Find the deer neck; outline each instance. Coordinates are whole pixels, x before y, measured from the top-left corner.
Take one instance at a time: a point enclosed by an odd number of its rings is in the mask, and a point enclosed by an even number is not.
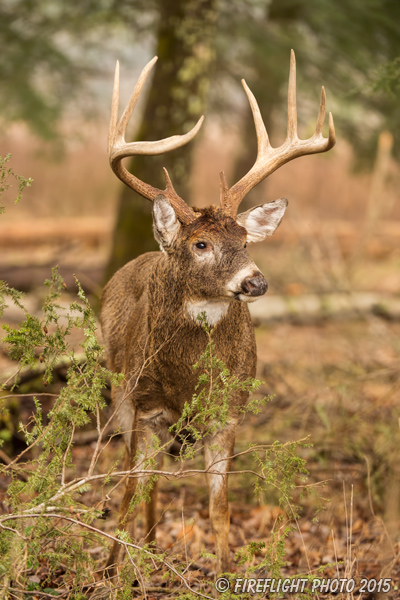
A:
[[[153,300],[155,304],[163,306],[168,312],[169,316],[176,315],[176,317],[185,319],[189,323],[196,323],[200,325],[198,318],[198,314],[205,313],[207,322],[210,326],[214,326],[222,320],[226,315],[232,302],[229,298],[198,297],[194,295],[187,283],[184,275],[185,271],[177,265],[172,263],[167,256],[162,255],[158,265],[157,272],[153,278],[151,283]]]

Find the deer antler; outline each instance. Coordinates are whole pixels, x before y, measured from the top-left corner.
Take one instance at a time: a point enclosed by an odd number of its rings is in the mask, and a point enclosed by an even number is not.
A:
[[[280,147],[272,149],[268,136],[256,99],[244,80],[241,81],[248,98],[253,115],[257,137],[258,151],[256,161],[248,173],[238,182],[229,189],[224,172],[220,172],[221,190],[220,202],[224,212],[234,218],[236,217],[238,208],[242,200],[251,189],[284,164],[297,157],[309,154],[325,152],[332,148],[335,144],[335,132],[332,114],[329,112],[329,138],[323,138],[322,132],[325,116],[326,97],[324,87],[322,87],[319,112],[315,132],[313,136],[307,140],[300,140],[297,135],[296,79],[296,64],[294,51],[291,49],[290,69],[288,91],[288,123],[286,140]]]
[[[119,62],[116,64],[108,142],[108,149],[109,161],[112,169],[119,179],[142,196],[152,201],[159,194],[166,196],[175,210],[178,218],[183,224],[191,223],[196,217],[195,213],[176,192],[165,167],[164,172],[166,180],[166,187],[164,191],[154,187],[137,178],[124,167],[121,162],[123,158],[136,155],[159,155],[173,150],[183,146],[193,139],[201,127],[204,117],[202,116],[192,130],[183,135],[177,135],[157,141],[149,141],[126,143],[125,138],[125,133],[128,122],[132,114],[148,75],[159,57],[155,57],[143,68],[134,90],[121,118],[118,123],[119,99]]]

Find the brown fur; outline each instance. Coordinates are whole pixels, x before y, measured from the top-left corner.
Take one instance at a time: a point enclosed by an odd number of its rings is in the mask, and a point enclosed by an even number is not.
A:
[[[180,416],[184,403],[191,400],[198,376],[192,367],[206,347],[207,337],[201,326],[185,313],[185,303],[192,300],[225,298],[229,303],[227,312],[214,327],[213,338],[218,357],[224,361],[231,374],[244,378],[256,375],[256,348],[254,331],[247,304],[226,296],[226,285],[241,268],[255,266],[245,248],[246,230],[216,207],[200,210],[197,220],[181,228],[174,244],[165,252],[154,252],[142,255],[119,270],[105,288],[102,300],[101,322],[111,370],[125,374],[124,386],[113,390],[113,400],[117,405],[124,396],[131,407],[132,422],[126,422],[128,410],[124,410],[121,425],[125,431],[132,431],[129,453],[131,469],[138,451],[144,453],[152,435],[156,433],[163,443],[168,437],[168,429]],[[220,474],[207,475],[210,493],[210,513],[216,541],[217,572],[228,570],[229,559],[228,542],[229,516],[227,497],[227,475],[223,475],[229,468],[229,461],[221,461],[217,463]],[[205,438],[206,469],[220,457],[225,458],[233,454],[235,431],[239,409],[246,403],[248,394],[240,391],[231,399],[231,422],[213,437]],[[137,511],[128,515],[129,503],[136,487],[136,479],[130,478],[128,482],[120,513],[120,525],[131,529]],[[196,260],[194,243],[198,240],[212,242],[216,259],[213,263]],[[155,511],[154,502],[147,508],[148,528],[152,530],[151,539],[155,537]],[[110,571],[118,559],[118,544],[111,552],[107,565]],[[217,443],[224,453],[211,449]]]

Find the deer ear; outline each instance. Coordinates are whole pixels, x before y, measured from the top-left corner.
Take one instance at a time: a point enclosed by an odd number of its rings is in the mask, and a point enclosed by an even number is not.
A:
[[[237,216],[236,221],[247,230],[247,242],[258,242],[273,234],[279,225],[282,219],[289,201],[285,198],[280,198],[276,200],[253,208]]]
[[[153,230],[155,239],[159,243],[161,251],[165,251],[171,247],[176,238],[181,225],[178,220],[174,209],[166,197],[162,195],[157,195],[153,202]]]

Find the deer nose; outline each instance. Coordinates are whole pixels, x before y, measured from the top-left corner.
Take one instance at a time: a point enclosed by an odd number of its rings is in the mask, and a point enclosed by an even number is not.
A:
[[[261,296],[266,293],[268,286],[267,282],[261,272],[258,272],[246,278],[245,278],[241,285],[242,290],[248,295],[253,296]]]

